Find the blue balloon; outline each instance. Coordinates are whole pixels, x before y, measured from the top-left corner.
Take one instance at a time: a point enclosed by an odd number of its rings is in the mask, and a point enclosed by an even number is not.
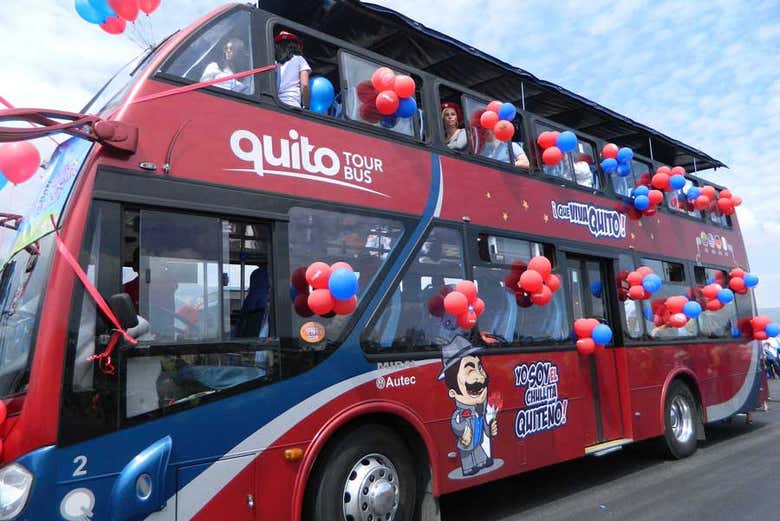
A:
[[[577,138],[575,134],[571,131],[567,130],[559,134],[556,140],[556,145],[562,152],[566,153],[570,152],[574,150],[577,144]]]
[[[592,338],[596,344],[602,345],[606,345],[612,340],[613,334],[612,330],[608,325],[604,324],[599,324],[593,329],[592,334]]]
[[[389,129],[394,128],[398,121],[398,117],[394,114],[383,116],[380,120],[380,125],[385,128]]]
[[[644,211],[646,209],[650,206],[650,202],[648,196],[643,195],[639,195],[634,198],[633,204],[636,209],[640,211]]]
[[[4,189],[3,188],[7,183],[7,179],[4,175],[3,171],[0,170],[0,190]]]
[[[618,175],[621,177],[628,177],[628,174],[632,173],[631,172],[631,167],[632,166],[627,163],[618,163],[617,170]]]
[[[616,169],[618,165],[616,160],[612,158],[606,158],[601,161],[601,167],[604,172],[608,174],[613,173]]]
[[[683,310],[683,314],[690,319],[694,319],[698,317],[702,312],[702,307],[698,302],[694,301],[689,301],[684,305]]]
[[[358,293],[358,279],[354,272],[346,268],[340,268],[331,273],[328,283],[329,289],[333,297],[339,300],[348,300]]]
[[[79,16],[86,21],[93,24],[101,24],[106,21],[106,17],[100,12],[92,6],[88,0],[75,0],[75,9]]]
[[[731,329],[731,336],[734,338],[738,338],[741,336],[741,332],[738,326],[732,326]]]
[[[620,162],[626,163],[630,162],[633,158],[634,154],[632,149],[628,147],[621,147],[618,151],[617,156],[617,160]]]
[[[504,102],[501,106],[498,112],[499,118],[501,120],[505,120],[512,121],[516,116],[517,111],[515,106],[509,102]]]
[[[400,98],[398,108],[395,113],[396,116],[404,118],[412,117],[417,111],[417,105],[416,101],[414,97],[409,97],[407,98]]]
[[[590,290],[592,295],[597,298],[601,298],[602,292],[602,282],[598,280],[590,283]]]
[[[117,16],[113,9],[109,5],[107,0],[87,0],[92,7],[97,12],[104,17],[104,20],[111,17]]]
[[[311,111],[321,114],[325,114],[332,104],[335,98],[335,90],[333,85],[327,78],[320,76],[313,76],[309,82],[310,93],[309,106]]]
[[[768,324],[765,329],[766,334],[770,337],[774,337],[780,335],[780,324],[776,323],[772,323]]]
[[[675,190],[682,189],[685,185],[685,176],[678,174],[676,174],[671,176],[669,183],[671,187]]]
[[[717,299],[723,304],[727,304],[733,301],[734,297],[733,292],[729,289],[724,288],[719,291],[717,295]]]
[[[634,196],[642,195],[647,196],[649,193],[649,189],[646,185],[642,185],[635,188],[634,188],[632,192]]]
[[[654,293],[658,291],[662,286],[662,282],[659,276],[651,273],[645,276],[642,281],[642,285],[644,289],[650,293]]]
[[[759,280],[758,276],[749,273],[744,276],[744,278],[745,286],[749,288],[755,287],[758,284]]]
[[[689,201],[693,201],[701,195],[701,191],[698,187],[692,186],[690,188],[689,186],[687,193],[686,192],[686,197]]]

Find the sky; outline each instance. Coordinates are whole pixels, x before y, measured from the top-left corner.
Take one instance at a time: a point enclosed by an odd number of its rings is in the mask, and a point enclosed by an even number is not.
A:
[[[751,271],[761,278],[756,293],[759,307],[780,307],[780,174],[780,4],[776,0],[744,2],[721,0],[674,2],[667,0],[592,0],[586,3],[573,0],[483,0],[476,9],[474,0],[374,0],[426,25],[449,35],[699,149],[730,166],[704,176],[728,187],[745,201],[737,212],[748,252]],[[73,0],[27,0],[0,3],[0,63],[4,63],[0,83],[0,95],[18,107],[34,106],[78,111],[114,72],[142,51],[128,35],[112,36],[82,20],[75,12]],[[129,32],[155,41],[225,3],[218,0],[163,0],[159,9]],[[7,189],[0,191],[0,211],[11,203],[13,194]]]

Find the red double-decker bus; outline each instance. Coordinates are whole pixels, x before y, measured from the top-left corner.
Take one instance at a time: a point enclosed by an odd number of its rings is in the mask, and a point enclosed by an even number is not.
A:
[[[723,215],[718,206],[694,207],[687,197],[707,185],[695,172],[726,166],[706,154],[386,9],[356,2],[269,2],[262,7],[227,5],[174,35],[100,92],[83,114],[24,110],[0,113],[46,125],[23,135],[64,130],[73,135],[25,190],[41,190],[30,209],[12,209],[0,231],[4,262],[0,282],[0,394],[7,406],[0,477],[0,519],[233,520],[401,521],[438,519],[438,496],[569,459],[612,452],[629,443],[656,437],[676,459],[693,454],[707,424],[753,408],[761,377],[757,342],[741,334],[739,321],[755,315],[751,290],[737,291],[718,305],[705,288],[727,287],[734,268],[747,269],[747,258],[735,215]],[[279,97],[282,67],[275,67],[275,45],[292,41],[300,48],[313,76],[335,87],[327,105],[302,83],[297,104]],[[382,115],[372,79],[381,66],[413,79],[412,109]],[[684,186],[665,191],[659,206],[638,210],[637,187],[654,183],[649,175],[664,165],[686,169]],[[482,130],[481,120],[493,99],[515,104],[511,138]],[[538,143],[544,132],[568,132],[577,138],[554,166]],[[602,153],[609,142],[631,150],[619,174],[602,171]],[[698,317],[677,317],[679,299],[699,305]],[[651,271],[658,282],[633,291]],[[612,339],[594,332],[609,325]],[[5,129],[3,141],[21,137]]]

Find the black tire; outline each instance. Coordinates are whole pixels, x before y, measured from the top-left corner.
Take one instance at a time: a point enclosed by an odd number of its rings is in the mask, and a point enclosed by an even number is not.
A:
[[[415,510],[418,484],[416,480],[413,461],[409,449],[402,439],[392,430],[380,425],[365,425],[359,427],[333,442],[320,457],[311,478],[307,498],[306,521],[363,521],[361,517],[347,517],[344,513],[346,503],[348,509],[362,506],[359,498],[351,497],[345,490],[361,482],[377,487],[380,480],[384,480],[383,486],[397,486],[398,507],[389,519],[393,521],[412,521]],[[396,476],[392,477],[393,472],[388,472],[375,482],[367,483],[368,476],[363,472],[372,468],[379,469],[388,463],[395,469]],[[387,509],[377,508],[376,511],[386,515],[372,515],[372,521],[388,521]],[[361,470],[359,474],[353,471],[357,464]],[[361,512],[367,512],[361,508]]]
[[[697,401],[688,386],[679,380],[674,380],[670,385],[666,397],[664,407],[664,440],[663,448],[666,456],[676,459],[681,459],[692,455],[697,449],[697,431],[699,423],[699,410]]]

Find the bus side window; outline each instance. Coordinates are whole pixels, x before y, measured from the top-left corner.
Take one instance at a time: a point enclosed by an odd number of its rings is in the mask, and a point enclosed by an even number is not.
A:
[[[487,107],[487,101],[467,95],[462,95],[462,102],[470,152],[474,155],[504,163],[514,164],[517,168],[528,169],[529,163],[522,139],[522,123],[519,115],[514,119],[515,133],[511,141],[503,142],[496,139],[492,131],[482,127],[479,120]]]
[[[396,114],[384,115],[377,109],[377,98],[379,94],[374,87],[371,80],[374,73],[382,64],[358,57],[342,51],[340,55],[340,64],[343,83],[344,114],[347,120],[359,121],[367,124],[421,140],[423,140],[421,95],[422,81],[419,77],[412,76],[415,83],[415,90],[412,103],[402,101]],[[396,75],[407,74],[402,71],[395,70]]]
[[[701,300],[703,310],[698,319],[701,335],[708,338],[739,336],[737,313],[737,303],[736,299],[715,310],[708,309],[704,304],[701,291],[704,286],[711,284],[718,284],[724,288],[729,288],[729,278],[727,273],[721,270],[695,266],[694,270],[696,286],[694,294]]]
[[[643,310],[640,301],[629,298],[628,293],[630,285],[627,279],[630,272],[634,271],[636,267],[632,257],[628,255],[622,254],[618,256],[618,271],[616,275],[616,282],[618,299],[621,304],[620,311],[622,317],[624,333],[631,339],[641,339],[644,335],[644,327]]]
[[[188,41],[184,45],[165,66],[162,72],[194,82],[214,80],[227,77],[257,67],[253,53],[253,48],[250,12],[243,10],[239,10],[229,16],[222,18],[207,29]],[[255,93],[255,80],[253,75],[240,78],[227,79],[214,85],[214,87],[240,94],[251,95]]]
[[[651,268],[656,275],[663,281],[661,288],[648,299],[642,301],[642,310],[645,320],[645,328],[649,337],[655,339],[671,339],[696,336],[698,332],[698,327],[695,320],[690,320],[682,327],[675,327],[670,322],[671,313],[666,305],[666,298],[681,295],[690,296],[690,285],[686,278],[684,265],[680,263],[645,258],[641,258],[641,264]]]
[[[434,350],[451,341],[460,331],[455,317],[444,312],[443,301],[445,295],[455,287],[465,276],[463,260],[463,245],[460,232],[450,228],[439,227],[432,229],[416,258],[412,261],[389,301],[385,303],[379,318],[363,335],[364,350],[372,353],[421,352]]]
[[[622,176],[617,173],[613,173],[610,177],[615,193],[629,198],[633,189],[637,186],[643,185],[651,188],[651,167],[647,163],[633,159],[631,163],[630,171],[626,176]]]

